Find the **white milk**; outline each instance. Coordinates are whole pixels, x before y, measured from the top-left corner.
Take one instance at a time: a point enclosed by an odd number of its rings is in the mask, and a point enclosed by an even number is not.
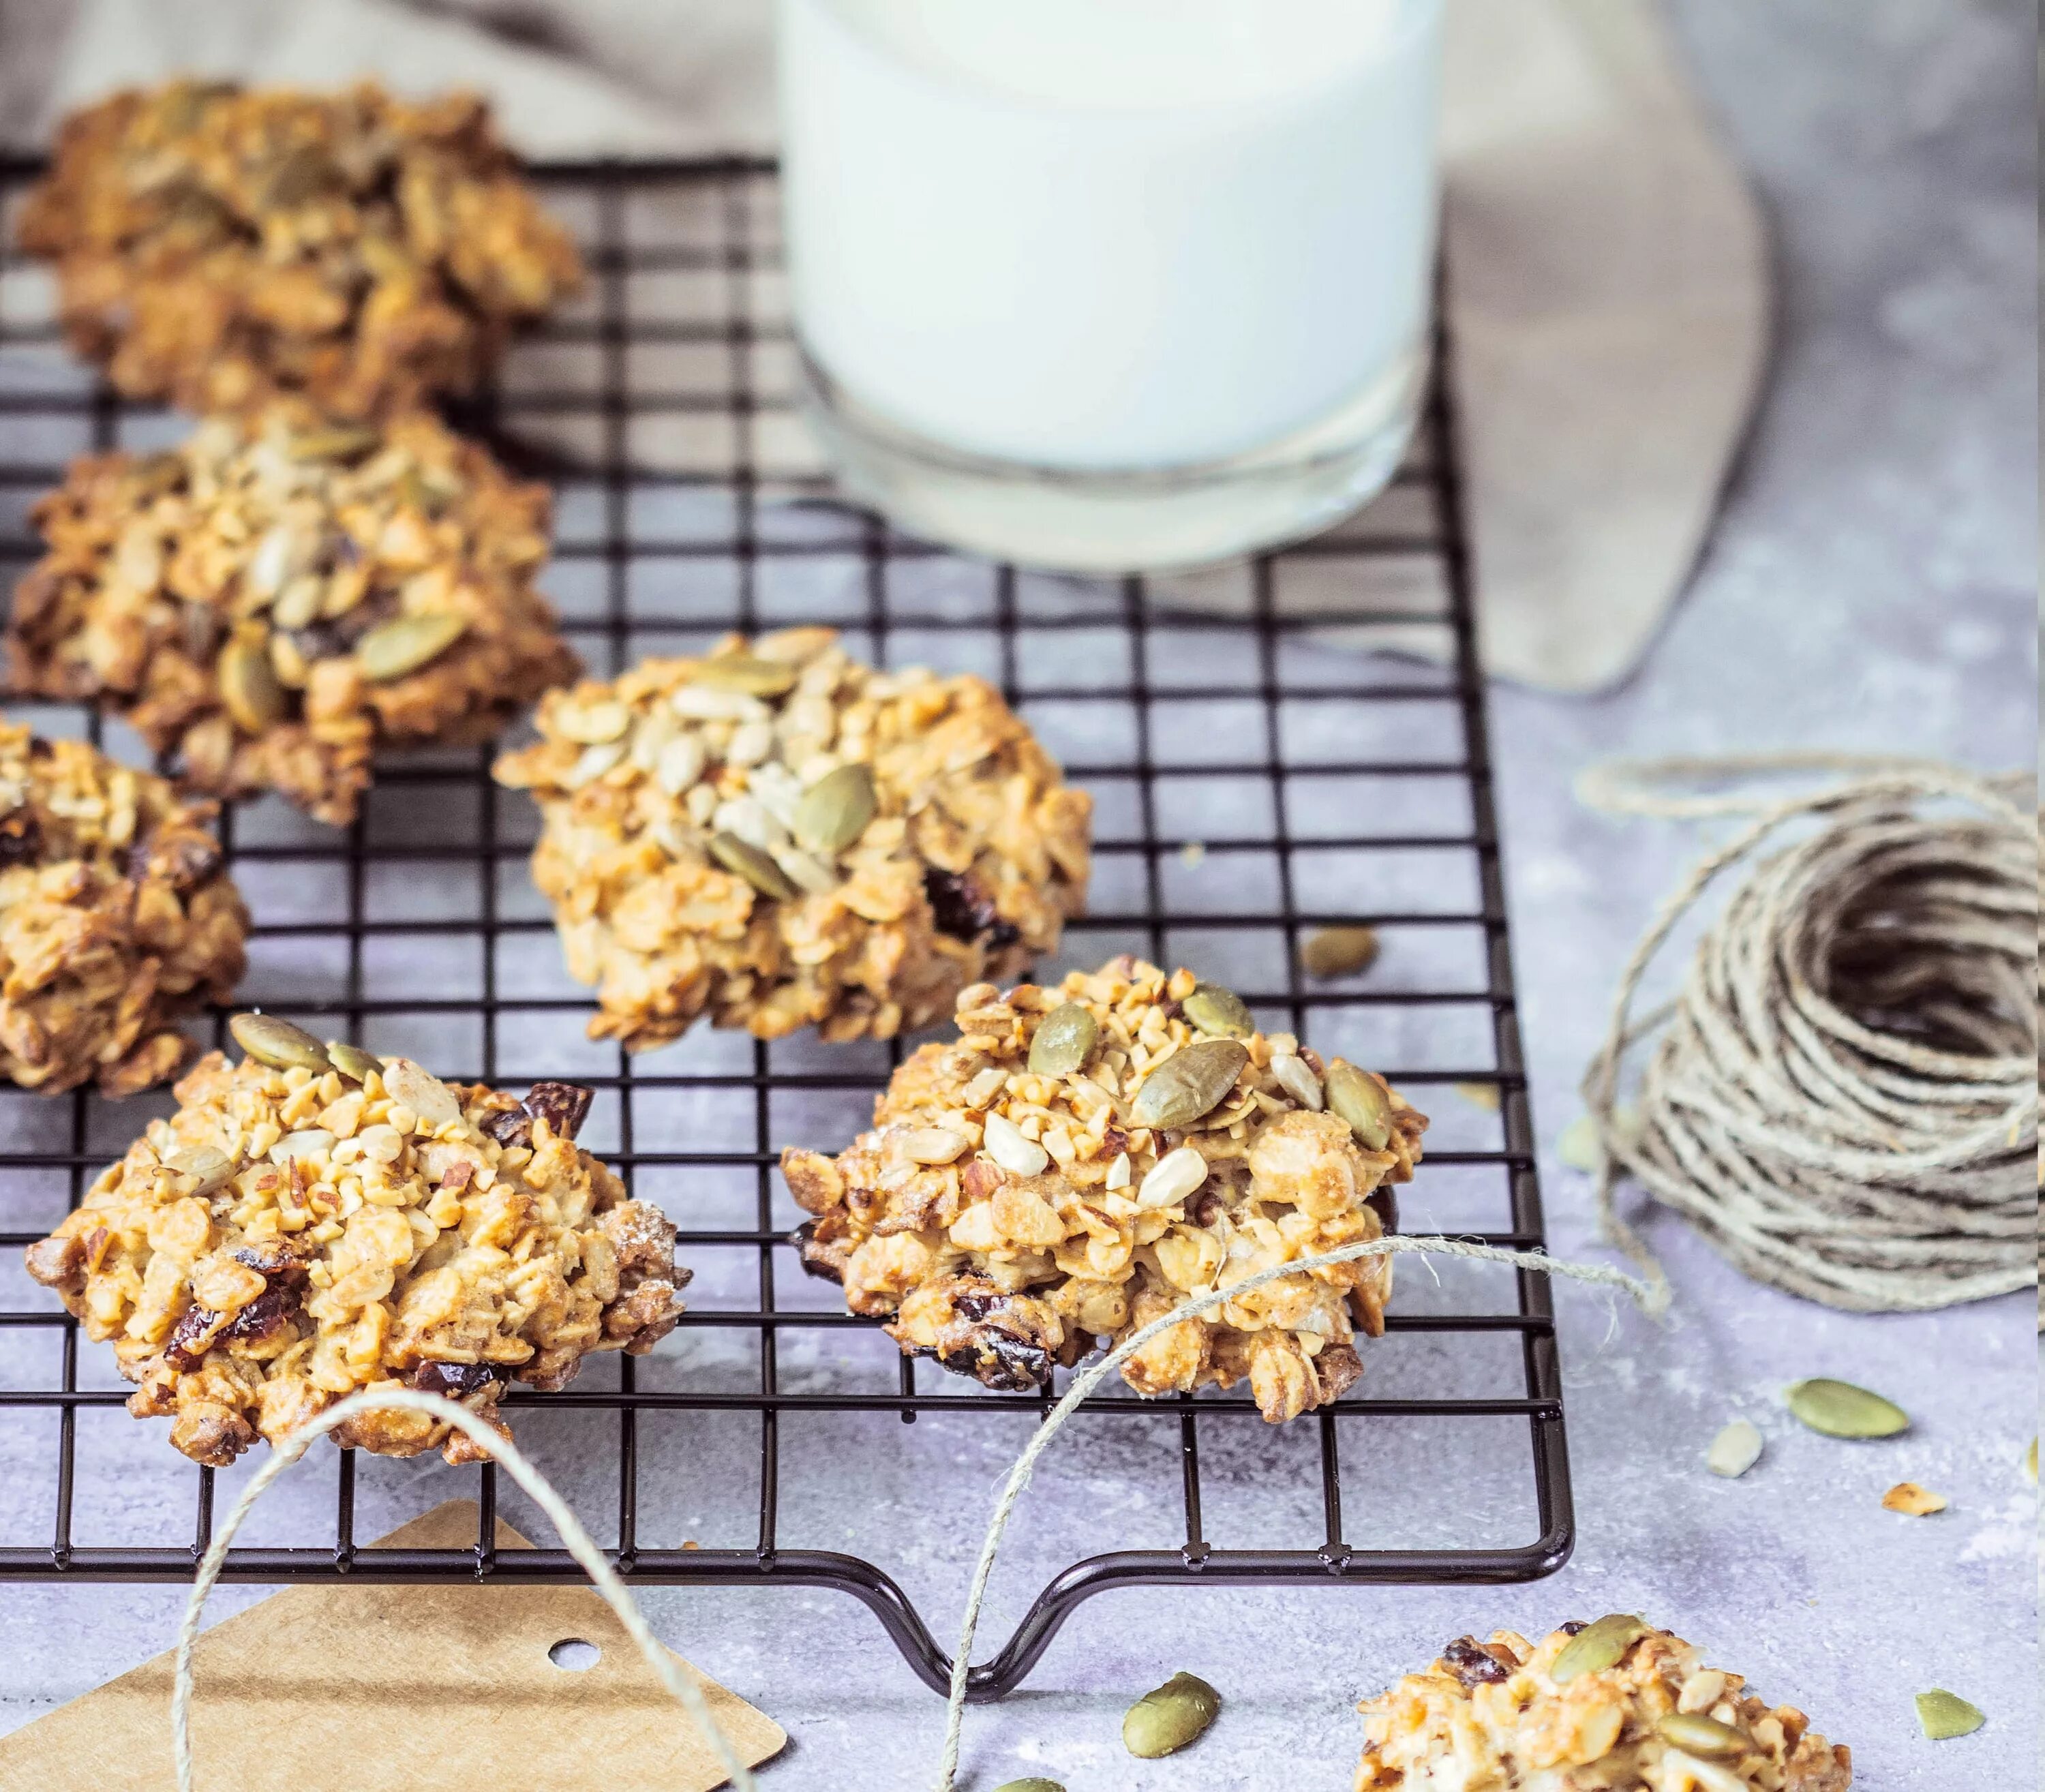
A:
[[[929,448],[1050,475],[1123,475],[1209,467],[1301,437],[1324,462],[1349,417],[1404,433],[1429,315],[1440,0],[779,0],[785,215],[798,335],[834,400]]]

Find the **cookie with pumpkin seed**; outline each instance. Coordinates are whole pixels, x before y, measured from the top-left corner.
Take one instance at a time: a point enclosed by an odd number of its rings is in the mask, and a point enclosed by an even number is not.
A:
[[[241,420],[211,419],[170,450],[83,457],[33,513],[47,550],[17,587],[5,639],[13,688],[41,696],[87,700],[133,726],[191,788],[226,798],[275,788],[317,819],[340,825],[353,819],[379,747],[491,739],[544,688],[572,679],[580,669],[534,581],[546,558],[550,498],[545,487],[513,480],[483,449],[422,414],[377,426],[331,424],[294,401]]]
[[[796,1239],[807,1267],[841,1282],[850,1311],[881,1317],[905,1354],[924,1354],[999,1389],[1038,1389],[1104,1338],[1117,1343],[1198,1293],[1385,1232],[1395,1224],[1392,1185],[1410,1179],[1427,1121],[1380,1079],[1338,1059],[1327,1062],[1287,1033],[1260,1034],[1246,1006],[1230,991],[1126,957],[1051,987],[975,985],[958,999],[957,1041],[922,1046],[901,1066],[876,1104],[874,1127],[838,1156],[791,1147],[781,1164],[793,1197],[812,1216]],[[1146,1396],[1247,1381],[1262,1416],[1278,1423],[1337,1398],[1362,1370],[1354,1338],[1381,1332],[1392,1260],[1381,1255],[1287,1276],[1169,1328],[1123,1363],[1124,1380]]]
[[[1361,1703],[1366,1738],[1355,1782],[1356,1792],[1549,1792],[1596,1787],[1617,1792],[1847,1792],[1852,1779],[1851,1752],[1813,1731],[1801,1710],[1766,1704],[1738,1674],[1708,1667],[1694,1646],[1635,1617],[1616,1613],[1589,1624],[1568,1624],[1536,1644],[1510,1630],[1456,1639],[1431,1668]]]
[[[476,388],[496,364],[512,334],[580,284],[580,260],[568,233],[540,207],[477,95],[457,92],[419,102],[397,98],[370,83],[331,94],[181,79],[152,90],[126,90],[72,114],[60,125],[50,174],[29,194],[18,219],[21,247],[55,264],[67,337],[125,393],[202,412],[241,410],[279,392],[303,393],[329,416],[373,418]]]
[[[943,677],[925,668],[884,672],[857,662],[827,628],[722,638],[705,657],[646,661],[617,678],[550,694],[537,715],[541,742],[499,760],[498,780],[533,792],[543,816],[533,877],[552,902],[571,974],[597,987],[599,1010],[588,1031],[639,1051],[674,1039],[701,1016],[772,1039],[810,1025],[830,1040],[888,1037],[941,1018],[962,988],[984,978],[1013,977],[1057,944],[1064,922],[1081,908],[1089,870],[1091,807],[992,687],[974,676]]]
[[[689,1272],[674,1263],[675,1227],[574,1141],[591,1092],[561,1081],[536,1083],[522,1100],[483,1085],[444,1082],[411,1061],[316,1039],[275,1016],[245,1013],[230,1023],[244,1060],[210,1054],[177,1086],[179,1111],[150,1126],[50,1236],[27,1248],[27,1272],[58,1293],[94,1340],[111,1342],[134,1416],[171,1418],[171,1443],[198,1463],[223,1466],[261,1437],[275,1443],[348,1393],[402,1386],[447,1394],[507,1434],[497,1407],[510,1381],[557,1390],[593,1352],[644,1354],[675,1327]],[[392,1409],[352,1417],[334,1433],[341,1445],[405,1457],[439,1446],[450,1463],[477,1459],[470,1439],[426,1414]]]

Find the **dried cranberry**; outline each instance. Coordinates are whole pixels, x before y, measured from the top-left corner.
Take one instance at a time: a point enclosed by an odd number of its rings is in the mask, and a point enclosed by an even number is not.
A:
[[[535,1119],[545,1119],[557,1135],[564,1139],[572,1140],[588,1113],[593,1098],[593,1091],[585,1087],[558,1081],[543,1081],[534,1084],[524,1099],[523,1106]]]
[[[438,1393],[457,1400],[476,1392],[492,1382],[501,1383],[505,1377],[490,1365],[429,1362],[422,1364],[405,1378],[410,1385],[422,1391]]]
[[[0,867],[31,865],[39,861],[44,850],[44,838],[39,820],[33,811],[21,807],[0,821]]]
[[[522,1108],[511,1108],[492,1112],[481,1122],[483,1130],[506,1150],[516,1146],[530,1147],[531,1142],[531,1116]]]
[[[1021,937],[1019,929],[1000,916],[992,898],[969,876],[930,866],[924,873],[925,891],[937,931],[967,944],[984,939],[989,950],[1000,951],[1015,943]]]
[[[1510,1678],[1508,1668],[1471,1636],[1465,1636],[1450,1643],[1443,1651],[1441,1659],[1456,1678],[1468,1689],[1483,1683],[1500,1683]]]
[[[1382,1184],[1365,1197],[1365,1204],[1377,1215],[1384,1235],[1392,1235],[1398,1231],[1398,1207],[1396,1190],[1389,1184]]]
[[[219,1335],[218,1342],[231,1339],[256,1341],[272,1336],[285,1328],[299,1304],[299,1295],[293,1287],[279,1283],[270,1285],[262,1295],[238,1310]]]
[[[1588,1627],[1585,1622],[1578,1621],[1571,1621],[1558,1626],[1562,1633],[1573,1637]]]
[[[842,1284],[842,1268],[833,1258],[833,1247],[818,1243],[815,1237],[818,1223],[813,1220],[798,1226],[791,1235],[791,1241],[797,1251],[799,1262],[806,1273],[816,1278]]]
[[[54,751],[52,742],[38,734],[32,734],[28,743],[28,753],[31,759],[40,759],[52,756]]]

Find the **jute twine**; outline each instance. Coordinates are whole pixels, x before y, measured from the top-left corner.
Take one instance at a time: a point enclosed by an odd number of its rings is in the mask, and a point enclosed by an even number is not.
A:
[[[2038,832],[2021,776],[1987,777],[1936,761],[1808,753],[1620,763],[1593,769],[1578,784],[1582,800],[1610,811],[1651,816],[1754,818],[1690,872],[1635,947],[1620,980],[1607,1039],[1582,1085],[1600,1145],[1596,1200],[1607,1234],[1656,1280],[1661,1266],[1614,1204],[1623,1174],[1688,1218],[1739,1268],[1764,1282],[1847,1311],[1927,1310],[2032,1285],[2038,1276]],[[1635,1007],[1650,964],[1716,880],[1737,869],[1745,879],[1707,927],[1673,1000],[1643,1015]],[[1753,792],[1754,780],[1781,773],[1847,774],[1788,800]],[[1621,1061],[1651,1039],[1630,1107],[1621,1106]],[[1749,785],[1727,794],[1679,796],[1670,787],[1693,780]]]
[[[419,1412],[453,1425],[500,1464],[539,1506],[625,1628],[639,1651],[712,1748],[735,1792],[757,1792],[757,1782],[717,1726],[701,1690],[654,1637],[636,1601],[560,1494],[514,1443],[446,1397],[421,1390],[351,1394],[285,1439],[247,1485],[208,1546],[187,1601],[177,1642],[172,1706],[174,1767],[179,1792],[193,1792],[194,1775],[189,1717],[194,1692],[192,1656],[203,1610],[235,1536],[263,1492],[299,1459],[315,1439],[360,1412],[393,1409]],[[1411,1253],[1481,1259],[1567,1279],[1622,1289],[1650,1314],[1661,1310],[1654,1289],[1606,1266],[1575,1263],[1446,1238],[1396,1236],[1358,1242],[1320,1255],[1290,1262],[1189,1298],[1170,1312],[1143,1327],[1078,1375],[1019,1456],[1001,1492],[976,1564],[953,1667],[938,1792],[953,1792],[972,1645],[1003,1530],[1038,1459],[1074,1409],[1129,1355],[1173,1326],[1285,1276],[1323,1270],[1369,1256]]]

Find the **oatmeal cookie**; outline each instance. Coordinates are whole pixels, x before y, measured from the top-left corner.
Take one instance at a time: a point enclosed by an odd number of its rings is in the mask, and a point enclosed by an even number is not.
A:
[[[23,1087],[54,1094],[92,1081],[104,1094],[124,1096],[165,1080],[187,1062],[192,1049],[175,1022],[209,1001],[225,1001],[244,970],[249,915],[224,869],[221,850],[210,830],[215,805],[182,800],[164,779],[117,764],[82,741],[45,741],[22,726],[0,721],[0,1073]]]
[[[353,819],[379,746],[492,738],[544,687],[572,678],[580,669],[533,583],[546,557],[549,498],[545,487],[514,482],[484,451],[422,414],[381,426],[323,424],[295,402],[241,422],[212,419],[171,451],[84,457],[33,513],[48,550],[18,586],[6,638],[13,687],[44,696],[90,700],[129,723],[197,789],[225,797],[273,788],[322,821],[342,825]]]
[[[545,819],[532,873],[553,904],[570,973],[599,991],[590,1033],[641,1050],[675,1039],[701,1015],[771,1039],[813,1023],[827,1040],[886,1037],[935,1020],[976,980],[1016,976],[1057,942],[1063,922],[1081,907],[1089,866],[1090,798],[1061,783],[1057,768],[990,685],[976,677],[873,670],[852,660],[828,629],[796,629],[757,638],[728,636],[706,657],[645,661],[610,684],[587,683],[544,699],[537,718],[542,742],[499,761],[499,781],[533,792]]]
[[[1633,1618],[1614,1616],[1590,1626],[1569,1624],[1536,1645],[1511,1631],[1456,1640],[1426,1673],[1410,1675],[1361,1705],[1367,1739],[1355,1783],[1357,1792],[1847,1792],[1852,1779],[1850,1750],[1810,1730],[1804,1713],[1786,1705],[1770,1709],[1736,1674],[1706,1667],[1691,1644]]]
[[[302,392],[332,417],[387,415],[435,395],[470,391],[496,365],[514,329],[541,316],[581,281],[572,239],[535,202],[479,97],[459,92],[418,103],[397,99],[370,83],[331,94],[181,80],[154,90],[128,90],[73,114],[60,126],[51,173],[28,197],[19,220],[20,246],[56,264],[63,321],[71,343],[133,397],[173,401],[198,413],[239,410],[278,391]]]
[[[781,1164],[795,1200],[814,1217],[797,1235],[805,1266],[841,1282],[853,1312],[883,1316],[905,1354],[926,1354],[995,1389],[1037,1389],[1104,1337],[1116,1343],[1200,1292],[1387,1231],[1392,1185],[1410,1179],[1427,1121],[1381,1081],[1339,1060],[1327,1064],[1288,1034],[1257,1034],[1246,1008],[1230,992],[1125,957],[1053,987],[969,988],[958,998],[957,1042],[924,1045],[901,1066],[876,1104],[875,1127],[837,1158],[791,1147]],[[1124,1379],[1145,1396],[1248,1382],[1263,1416],[1277,1423],[1338,1397],[1361,1371],[1353,1337],[1381,1332],[1392,1262],[1381,1256],[1283,1278],[1169,1330],[1123,1364]]]
[[[27,1250],[29,1274],[56,1290],[94,1340],[111,1340],[137,1417],[171,1416],[171,1443],[194,1461],[220,1466],[262,1436],[274,1444],[343,1395],[403,1385],[448,1394],[509,1436],[497,1403],[511,1378],[550,1391],[569,1382],[587,1353],[620,1349],[641,1355],[676,1325],[689,1273],[674,1264],[675,1227],[653,1206],[630,1200],[612,1172],[572,1143],[591,1093],[562,1082],[537,1083],[522,1101],[491,1088],[443,1083],[410,1061],[317,1040],[272,1016],[239,1015],[233,1029],[249,1055],[235,1066],[211,1053],[177,1085],[180,1110],[151,1126],[50,1236]],[[395,1409],[355,1418],[334,1433],[342,1446],[408,1457],[439,1444],[450,1463],[479,1455],[464,1436],[425,1415]]]

